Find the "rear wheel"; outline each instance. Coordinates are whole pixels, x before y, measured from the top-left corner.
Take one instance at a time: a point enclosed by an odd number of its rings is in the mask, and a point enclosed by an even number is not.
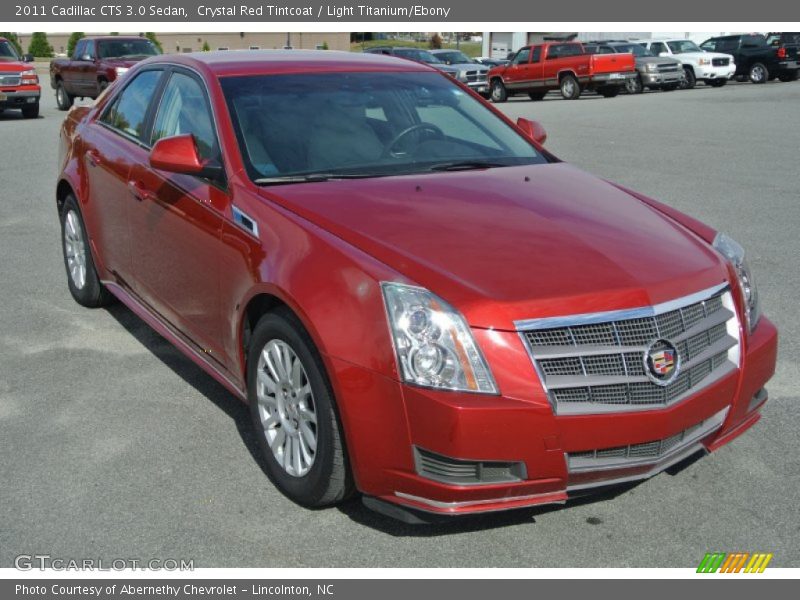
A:
[[[61,213],[62,246],[69,290],[75,301],[85,307],[94,308],[108,305],[113,301],[113,297],[106,289],[100,281],[93,261],[88,237],[78,204],[74,196],[70,194],[65,200]]]
[[[69,94],[65,89],[63,81],[58,81],[56,88],[56,95],[57,105],[59,110],[66,111],[70,109],[73,104],[74,97]]]
[[[103,79],[99,79],[98,82],[98,88],[100,93],[101,93],[109,86],[109,82],[107,80]]]
[[[538,101],[543,100],[547,93],[546,91],[542,92],[529,92],[528,94],[530,99],[534,101]]]
[[[727,81],[726,79],[713,79],[708,81],[709,85],[713,87],[718,87],[716,88],[722,87],[726,85]]]
[[[39,116],[40,106],[38,101],[35,103],[23,105],[22,112],[23,117],[29,119],[36,118]]]
[[[668,85],[664,85],[661,89],[666,92],[676,90],[679,86],[679,84],[669,84]]]
[[[573,100],[580,98],[581,90],[578,81],[573,75],[567,74],[561,79],[560,88],[561,94],[564,99]]]
[[[507,100],[508,96],[506,88],[503,83],[501,79],[496,79],[492,81],[491,88],[490,97],[493,103],[501,103]]]
[[[755,84],[762,84],[768,81],[770,76],[767,68],[764,64],[760,63],[754,63],[750,68],[748,76],[750,81]]]
[[[334,396],[319,354],[310,337],[296,316],[287,309],[279,309],[263,316],[254,329],[248,349],[248,395],[255,432],[270,478],[287,497],[304,506],[319,507],[338,503],[352,494],[353,488],[342,432],[334,404]]]
[[[680,86],[683,89],[693,89],[696,84],[696,78],[693,69],[689,66],[684,66],[684,73],[685,77]]]
[[[781,82],[788,82],[797,81],[800,74],[800,70],[794,70],[792,71],[784,72],[778,76]]]
[[[627,79],[625,83],[625,87],[628,94],[640,94],[643,92],[644,88],[642,81],[641,76],[637,73],[635,77]]]

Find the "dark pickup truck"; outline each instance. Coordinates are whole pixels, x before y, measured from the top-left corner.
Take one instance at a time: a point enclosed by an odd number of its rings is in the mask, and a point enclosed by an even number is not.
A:
[[[104,36],[100,37],[84,38],[78,41],[72,57],[52,60],[50,66],[51,87],[56,91],[57,106],[61,110],[68,110],[76,97],[96,98],[109,85],[136,63],[148,57],[162,53],[154,43],[143,37]]]
[[[699,45],[703,50],[726,53],[733,56],[736,67],[735,77],[740,80],[748,79],[753,83],[763,83],[776,78],[782,81],[797,81],[800,70],[798,59],[799,41],[796,34],[785,34],[775,33],[768,38],[759,34],[730,35],[711,38]]]

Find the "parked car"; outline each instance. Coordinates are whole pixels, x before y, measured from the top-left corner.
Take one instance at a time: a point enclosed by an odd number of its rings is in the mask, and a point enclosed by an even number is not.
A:
[[[378,46],[365,50],[364,53],[379,54],[398,57],[429,65],[449,75],[454,78],[458,78],[458,69],[448,65],[436,57],[429,51],[412,47],[400,47]]]
[[[632,94],[638,94],[643,92],[645,88],[669,91],[677,89],[682,83],[684,79],[684,73],[681,62],[677,59],[665,57],[656,57],[647,49],[636,43],[621,40],[617,41],[605,41],[583,42],[586,53],[596,54],[633,53],[637,75],[626,80],[626,90]]]
[[[675,39],[673,40],[652,40],[637,42],[656,56],[665,57],[672,57],[681,61],[685,74],[685,78],[681,87],[691,89],[700,81],[713,87],[723,87],[736,71],[736,65],[731,55],[715,52],[706,52],[699,48],[695,42],[685,39]]]
[[[256,440],[271,478],[284,494],[307,507],[335,504],[359,489],[370,507],[410,519],[419,511],[453,515],[565,502],[570,493],[649,477],[685,458],[718,449],[757,422],[776,359],[776,329],[764,315],[741,245],[677,210],[569,166],[542,148],[543,127],[523,118],[515,123],[433,67],[384,56],[307,51],[197,54],[152,58],[138,64],[93,105],[71,110],[61,128],[56,197],[69,292],[82,306],[97,307],[117,298],[236,396],[249,403]]]
[[[50,64],[50,75],[51,87],[55,90],[58,109],[66,111],[71,107],[76,97],[96,98],[107,87],[136,63],[148,57],[160,54],[158,47],[147,38],[141,37],[108,36],[85,38],[78,40],[72,58],[54,58]]]
[[[542,100],[549,90],[560,90],[564,99],[578,99],[584,90],[593,90],[606,97],[615,97],[625,85],[627,80],[636,76],[633,54],[615,54],[603,55],[586,53],[582,45],[576,42],[557,42],[523,47],[516,53],[508,66],[492,68],[488,74],[492,102],[505,102],[508,97],[520,93],[527,93],[532,100]]]
[[[481,95],[488,96],[488,85],[486,76],[490,67],[483,65],[468,57],[463,52],[456,50],[437,49],[431,50],[431,54],[447,65],[458,70],[456,78]]]
[[[477,57],[475,60],[479,63],[490,68],[498,66],[504,66],[509,63],[505,60],[488,57]]]
[[[721,36],[708,39],[700,45],[703,50],[721,52],[732,55],[736,64],[735,76],[742,80],[748,79],[753,83],[765,83],[772,79],[778,78],[782,81],[797,81],[800,68],[798,60],[798,51],[800,44],[791,38],[782,38],[778,35],[772,38],[772,43],[768,43],[767,38],[759,34]]]
[[[37,118],[39,113],[41,90],[37,73],[32,64],[33,56],[27,53],[23,58],[19,55],[14,45],[7,39],[0,37],[0,112],[11,109],[17,109],[21,111],[24,118]]]

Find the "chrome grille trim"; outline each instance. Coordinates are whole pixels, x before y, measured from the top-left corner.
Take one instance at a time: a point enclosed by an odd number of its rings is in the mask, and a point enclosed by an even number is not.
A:
[[[520,321],[515,324],[555,412],[560,415],[602,413],[659,409],[679,402],[732,372],[739,366],[740,354],[739,323],[728,284],[722,284],[694,294],[658,305],[626,310]],[[657,339],[668,339],[676,347],[679,358],[678,371],[672,381],[657,385],[645,370],[647,348]]]
[[[567,465],[570,473],[575,473],[632,467],[657,463],[667,460],[672,456],[695,444],[721,427],[730,408],[726,407],[710,417],[670,437],[653,441],[611,448],[566,453]]]
[[[16,72],[0,72],[0,86],[19,86],[21,81],[21,77],[20,73]]]

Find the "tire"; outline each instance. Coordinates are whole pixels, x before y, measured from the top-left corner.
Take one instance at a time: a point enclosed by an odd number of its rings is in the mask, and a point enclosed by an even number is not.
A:
[[[613,98],[617,96],[620,92],[620,88],[615,86],[608,87],[604,87],[597,90],[599,94],[606,98]]]
[[[689,66],[684,66],[684,71],[685,77],[683,81],[679,86],[683,89],[693,89],[696,84],[696,78],[693,69]]]
[[[40,106],[39,102],[31,104],[26,104],[22,109],[22,114],[24,118],[29,119],[38,118],[40,110]]]
[[[628,94],[639,94],[643,93],[644,89],[643,83],[640,75],[637,73],[635,77],[626,80],[625,84],[625,88]]]
[[[72,106],[74,101],[74,97],[68,94],[64,86],[63,81],[58,81],[56,88],[56,96],[57,106],[59,110],[64,111],[69,110]]]
[[[663,85],[661,89],[666,92],[673,91],[679,88],[679,84],[669,84],[667,85]]]
[[[728,83],[726,79],[714,79],[708,81],[708,84],[713,87],[719,88],[724,86]]]
[[[789,71],[783,73],[778,76],[779,80],[783,82],[788,82],[797,81],[800,74],[800,70],[795,70]]]
[[[535,101],[539,101],[543,100],[547,93],[546,91],[542,92],[529,92],[528,95],[531,100]]]
[[[108,81],[104,79],[99,79],[98,82],[98,87],[99,93],[101,93],[110,85]]]
[[[574,100],[579,98],[581,94],[581,89],[577,79],[576,79],[574,75],[568,74],[561,79],[560,86],[561,95],[565,99],[570,100]]]
[[[508,94],[505,86],[501,79],[496,79],[491,82],[490,98],[492,102],[497,103],[501,103],[506,102],[508,98]]]
[[[265,461],[269,477],[282,493],[292,500],[306,507],[319,507],[332,505],[347,499],[354,491],[343,435],[336,410],[333,392],[317,349],[297,317],[287,309],[281,308],[263,316],[255,327],[249,344],[247,370],[248,394],[255,435]],[[284,463],[282,458],[288,455],[294,459]]]
[[[770,76],[769,72],[767,68],[764,64],[760,63],[754,63],[750,68],[748,73],[748,77],[751,83],[757,84],[761,84],[765,83],[769,80]]]
[[[73,298],[78,304],[90,308],[95,308],[110,305],[113,301],[113,297],[107,290],[100,281],[93,260],[86,230],[77,201],[71,193],[66,199],[62,208],[60,217],[62,238],[62,248],[69,290]]]

